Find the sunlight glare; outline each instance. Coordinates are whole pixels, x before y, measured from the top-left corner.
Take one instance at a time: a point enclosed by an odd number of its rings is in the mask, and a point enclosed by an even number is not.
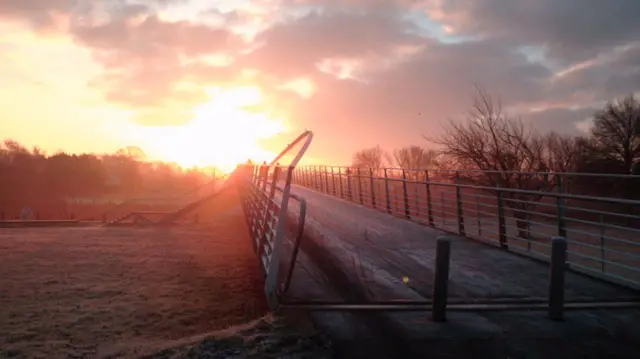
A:
[[[250,159],[255,162],[268,161],[277,155],[260,147],[257,141],[272,137],[287,130],[285,120],[272,118],[265,114],[252,112],[250,107],[261,104],[263,100],[261,91],[254,87],[242,87],[231,89],[222,89],[218,88],[208,91],[212,101],[199,106],[194,109],[195,115],[194,119],[186,125],[149,128],[145,137],[150,138],[151,145],[166,160],[176,162],[182,167],[205,166],[213,165],[223,171],[228,172],[232,171],[238,163],[243,163]]]

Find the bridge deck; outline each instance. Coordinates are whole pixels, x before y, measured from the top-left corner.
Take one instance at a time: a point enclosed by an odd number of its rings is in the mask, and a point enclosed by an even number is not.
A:
[[[385,300],[425,300],[430,298],[436,239],[442,232],[298,186],[293,186],[292,192],[307,199],[307,219],[301,254],[293,277],[291,295],[295,299],[362,301]],[[571,351],[593,354],[624,357],[634,352],[640,352],[640,334],[632,330],[640,316],[640,310],[627,309],[618,311],[586,310],[569,312],[564,323],[550,322],[543,311],[515,312],[451,313],[448,325],[430,323],[427,313],[377,313],[379,325],[387,326],[387,333],[394,330],[403,340],[420,339],[420,350],[430,351],[429,339],[439,338],[433,345],[441,349],[448,344],[453,351],[465,349],[457,342],[443,342],[442,337],[463,339],[467,343],[475,338],[488,345],[481,350],[477,343],[468,348],[484,351],[489,358],[505,347],[512,356],[524,345],[534,347],[553,342],[554,353],[536,352],[545,357],[555,353],[561,357]],[[526,300],[543,302],[547,294],[549,265],[458,236],[452,245],[449,293],[451,301],[477,302]],[[624,301],[638,298],[638,292],[568,271],[566,279],[566,301]],[[332,313],[315,315],[320,322],[346,338],[372,334],[371,329],[344,330],[345,322],[362,322],[350,314]],[[614,351],[603,352],[593,345],[615,339]],[[292,205],[291,212],[297,212],[297,206]],[[494,340],[507,336],[509,340]],[[361,327],[350,323],[351,328]],[[368,314],[368,322],[374,314]]]
[[[370,295],[379,300],[404,299],[424,299],[430,297],[432,272],[435,256],[436,237],[445,234],[440,231],[398,218],[308,189],[295,186],[292,192],[308,200],[307,228],[309,233],[322,234],[323,245],[328,248],[353,271],[353,275],[366,281],[373,279],[379,288],[373,288]],[[450,299],[495,299],[499,298],[528,299],[537,298],[546,299],[548,284],[548,264],[520,256],[462,237],[456,237],[452,245],[450,277]],[[599,300],[626,300],[639,297],[637,292],[569,271],[566,280],[566,299],[570,301]],[[403,282],[403,277],[408,277],[408,284]]]

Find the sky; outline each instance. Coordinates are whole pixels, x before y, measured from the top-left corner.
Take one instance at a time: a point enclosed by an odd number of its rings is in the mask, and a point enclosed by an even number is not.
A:
[[[474,85],[479,85],[499,97],[506,111],[539,129],[578,135],[588,129],[593,112],[609,100],[640,91],[640,0],[214,0],[0,0],[0,136],[49,151],[109,152],[125,146],[139,146],[152,158],[176,161],[186,166],[211,164],[229,166],[250,157],[256,160],[269,159],[306,128],[316,135],[306,158],[307,163],[347,164],[356,150],[377,145],[390,149],[411,145],[429,146],[422,135],[436,135],[448,119],[463,119],[470,106]]]

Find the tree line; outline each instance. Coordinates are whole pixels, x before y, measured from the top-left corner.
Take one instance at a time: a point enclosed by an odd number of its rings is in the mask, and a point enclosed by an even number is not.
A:
[[[593,114],[593,124],[588,133],[578,136],[567,135],[554,132],[540,132],[520,119],[505,112],[499,100],[477,86],[471,110],[463,121],[448,120],[438,136],[423,136],[432,147],[413,145],[387,152],[380,145],[355,152],[353,156],[353,167],[377,170],[384,167],[404,168],[407,180],[427,180],[424,171],[407,171],[417,169],[431,170],[440,179],[473,185],[495,195],[499,192],[517,220],[523,238],[526,234],[531,213],[546,193],[553,191],[590,196],[640,199],[640,102],[632,95],[608,103]],[[638,206],[629,205],[615,209],[633,216]],[[495,188],[526,190],[527,194],[516,191],[500,191]]]
[[[29,149],[14,140],[9,139],[0,144],[0,211],[12,216],[23,207],[28,206],[34,209],[61,206],[70,199],[87,198],[97,199],[108,197],[122,200],[126,198],[155,195],[174,195],[191,190],[211,180],[211,175],[207,171],[195,169],[185,171],[175,164],[148,161],[143,151],[136,147],[126,147],[114,153],[101,155],[89,154],[71,154],[59,152],[50,155],[38,148]]]
[[[554,132],[540,132],[517,117],[511,116],[504,111],[499,100],[481,88],[477,88],[472,109],[463,121],[449,120],[439,136],[422,136],[436,148],[413,145],[387,152],[380,145],[358,151],[353,156],[353,167],[378,169],[386,166],[407,169],[457,170],[465,180],[492,186],[517,187],[514,182],[526,175],[563,173],[621,175],[640,175],[640,102],[632,95],[609,103],[594,113],[592,126],[588,134],[576,136],[561,134]],[[601,190],[609,191],[612,189],[599,186]],[[630,198],[635,193],[627,193]],[[482,171],[495,173],[478,173]]]

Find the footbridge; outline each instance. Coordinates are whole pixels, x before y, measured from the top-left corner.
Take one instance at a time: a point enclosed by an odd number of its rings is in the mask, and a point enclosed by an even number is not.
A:
[[[312,132],[303,133],[268,165],[240,165],[231,178],[240,186],[241,199],[254,248],[265,276],[265,294],[272,309],[310,311],[317,322],[343,339],[375,338],[364,346],[402,358],[443,350],[463,355],[477,349],[486,357],[503,357],[518,352],[518,345],[534,347],[533,342],[557,343],[537,350],[537,355],[523,357],[566,357],[573,350],[612,357],[623,357],[640,352],[638,331],[632,329],[640,318],[640,202],[621,198],[605,198],[573,193],[567,189],[577,175],[541,173],[491,173],[397,169],[371,169],[321,166],[301,167],[297,165],[314,138]],[[615,334],[608,338],[625,338],[625,345],[615,345],[619,353],[601,352],[603,326]],[[477,178],[515,179],[532,186],[488,186]]]

